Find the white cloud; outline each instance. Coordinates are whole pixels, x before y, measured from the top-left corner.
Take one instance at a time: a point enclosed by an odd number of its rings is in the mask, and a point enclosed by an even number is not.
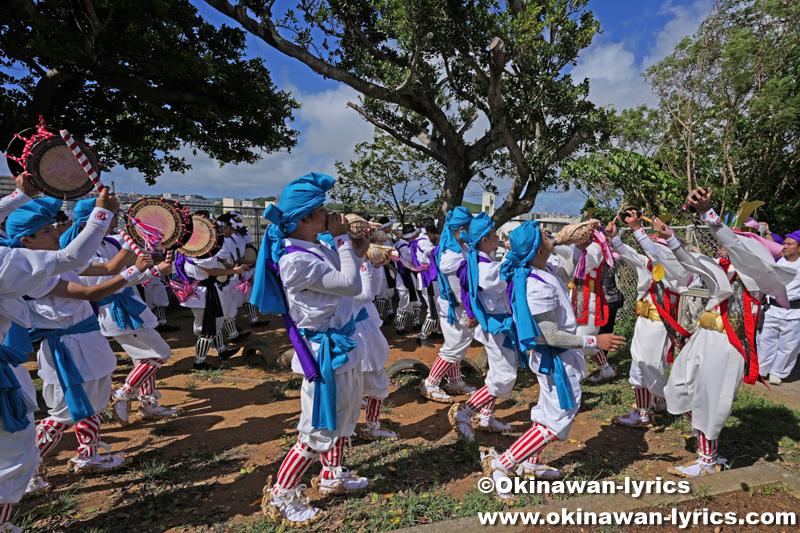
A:
[[[675,46],[682,38],[693,34],[708,14],[712,4],[712,0],[698,0],[688,5],[676,5],[671,1],[665,2],[658,13],[670,18],[656,35],[652,46],[637,59],[637,55],[625,41],[610,42],[601,38],[597,40],[587,49],[581,53],[577,66],[571,71],[576,82],[588,77],[590,81],[590,99],[601,106],[613,105],[619,110],[642,104],[653,105],[658,101],[641,75],[647,68],[673,52]]]
[[[221,168],[213,159],[201,153],[194,157],[189,148],[180,151],[194,167],[186,174],[168,173],[160,177],[156,185],[148,186],[137,172],[117,167],[103,178],[108,181],[115,180],[117,191],[126,192],[134,190],[138,193],[159,195],[168,192],[177,192],[183,194],[198,194],[208,197],[232,196],[239,199],[276,195],[293,179],[312,171],[335,175],[334,161],[350,161],[355,144],[372,139],[373,127],[346,105],[348,101],[357,102],[358,93],[347,86],[341,85],[335,88],[315,93],[303,93],[295,89],[292,94],[303,106],[295,112],[294,128],[302,132],[297,146],[290,152],[266,154],[260,162],[254,165],[226,165]]]

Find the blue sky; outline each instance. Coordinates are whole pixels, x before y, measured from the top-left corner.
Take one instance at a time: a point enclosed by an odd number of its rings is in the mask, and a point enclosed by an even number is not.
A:
[[[293,127],[301,132],[297,147],[291,151],[265,155],[262,161],[254,165],[219,165],[204,155],[192,156],[190,150],[184,150],[194,169],[184,174],[165,174],[151,187],[136,172],[117,167],[104,178],[115,181],[117,191],[157,194],[172,192],[210,197],[233,196],[241,199],[279,194],[287,182],[312,170],[335,175],[334,161],[350,161],[355,144],[372,139],[373,128],[346,105],[348,101],[358,102],[358,94],[347,86],[318,76],[301,63],[273,51],[264,43],[249,34],[248,39],[249,53],[264,58],[276,84],[282,89],[290,91],[303,107],[296,111]],[[579,79],[590,78],[591,99],[599,105],[612,105],[621,109],[644,103],[653,104],[657,101],[641,78],[641,72],[670,53],[680,39],[694,32],[710,10],[713,0],[592,0],[589,5],[600,22],[602,32],[581,55],[572,75]],[[540,193],[535,210],[577,213],[584,202],[584,196],[572,190],[566,193]],[[201,13],[215,23],[225,18],[201,1],[193,1]],[[480,202],[482,190],[476,185],[467,189],[466,201]],[[501,194],[508,191],[508,184],[498,183]],[[278,9],[294,3],[278,0]],[[502,203],[502,194],[495,203]]]

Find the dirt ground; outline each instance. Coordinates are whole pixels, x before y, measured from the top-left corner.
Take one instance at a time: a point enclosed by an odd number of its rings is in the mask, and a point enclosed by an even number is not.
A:
[[[164,405],[184,408],[181,418],[156,423],[137,420],[124,428],[110,422],[103,426],[101,440],[128,457],[127,467],[113,473],[78,475],[68,470],[68,459],[74,456],[77,442],[71,429],[44,462],[53,492],[20,503],[16,522],[31,531],[192,531],[263,530],[250,526],[261,521],[260,502],[265,480],[276,473],[281,461],[294,442],[299,414],[299,379],[288,370],[271,369],[238,355],[226,362],[218,372],[192,373],[195,338],[191,331],[191,314],[177,307],[168,312],[170,323],[181,327],[179,332],[163,334],[173,349],[172,360],[156,376]],[[354,438],[344,464],[373,480],[371,489],[355,504],[341,498],[316,503],[332,512],[319,528],[330,531],[342,529],[350,516],[380,510],[386,503],[412,493],[426,495],[430,490],[464,502],[474,492],[479,474],[477,448],[457,440],[446,419],[449,406],[427,401],[417,392],[419,378],[409,375],[393,384],[382,420],[398,432],[400,441],[367,444]],[[669,465],[681,464],[695,457],[681,431],[669,425],[674,417],[656,418],[656,427],[648,431],[615,426],[596,407],[612,402],[631,402],[632,394],[621,400],[585,386],[582,407],[567,441],[554,443],[545,450],[544,460],[568,472],[578,471],[597,479],[631,475],[643,479],[674,478],[665,472]],[[529,425],[529,406],[537,400],[538,388],[534,375],[522,371],[512,397],[498,405],[498,416],[513,426],[511,435],[481,434],[479,446],[506,449]],[[438,349],[418,348],[414,337],[397,338],[391,325],[383,326],[392,350],[389,363],[404,358],[416,358],[431,366]],[[254,330],[249,340],[268,339],[280,353],[291,347],[278,316],[272,318],[269,327]],[[117,350],[121,365],[114,374],[115,387],[121,384],[131,367],[126,355]],[[476,359],[481,348],[474,344],[467,356]],[[305,483],[320,470],[315,464],[304,479]],[[399,520],[388,520],[385,529],[404,525]],[[250,330],[243,315],[239,319],[240,331]],[[479,385],[482,377],[474,374],[467,379]],[[447,510],[439,509],[442,520],[451,516]],[[217,357],[209,356],[209,363],[219,365]],[[36,363],[29,363],[34,377]]]

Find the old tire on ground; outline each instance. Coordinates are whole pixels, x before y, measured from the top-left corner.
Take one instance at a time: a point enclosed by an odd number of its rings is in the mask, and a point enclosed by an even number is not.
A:
[[[461,362],[461,366],[462,372],[467,377],[482,377],[486,373],[486,369],[482,367],[476,362],[471,359],[465,357]],[[485,351],[483,353],[485,356]]]
[[[414,373],[426,377],[430,372],[429,367],[419,360],[410,358],[404,358],[393,363],[386,368],[386,374],[390,380],[397,376],[398,374],[406,372]]]
[[[256,357],[268,367],[274,367],[277,363],[279,358],[278,353],[274,345],[266,339],[262,338],[251,342],[246,345],[243,350],[243,356],[246,360]]]
[[[474,362],[477,367],[484,373],[488,370],[488,355],[485,348],[483,348],[477,357]]]

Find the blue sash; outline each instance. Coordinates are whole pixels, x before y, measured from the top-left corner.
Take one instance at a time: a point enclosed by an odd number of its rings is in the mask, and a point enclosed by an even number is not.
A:
[[[61,341],[62,336],[73,335],[95,331],[100,331],[100,326],[96,315],[91,315],[79,323],[64,329],[33,329],[29,330],[32,340],[36,341],[46,339],[53,357],[56,372],[66,400],[70,415],[73,421],[77,422],[95,414],[94,408],[83,390],[82,385],[85,381],[73,361],[66,347]]]
[[[350,361],[347,354],[355,348],[356,344],[351,338],[355,332],[355,319],[351,316],[350,321],[339,329],[330,328],[322,332],[303,328],[300,331],[307,340],[319,344],[317,355],[317,362],[321,373],[314,381],[315,389],[312,419],[312,425],[314,429],[327,429],[335,432],[337,428],[337,395],[335,377],[335,370]]]
[[[132,287],[128,287],[123,290],[101,299],[97,303],[98,307],[111,304],[110,312],[117,326],[122,330],[129,329],[134,330],[144,324],[144,320],[141,317],[141,313],[147,309],[147,305],[134,298],[134,293]]]
[[[27,408],[21,394],[21,387],[11,367],[15,367],[28,361],[28,357],[26,353],[12,346],[10,331],[6,338],[5,345],[0,345],[0,416],[4,425],[4,430],[10,433],[14,433],[24,429],[29,425],[30,421],[27,415]],[[12,328],[18,324],[12,323]]]

